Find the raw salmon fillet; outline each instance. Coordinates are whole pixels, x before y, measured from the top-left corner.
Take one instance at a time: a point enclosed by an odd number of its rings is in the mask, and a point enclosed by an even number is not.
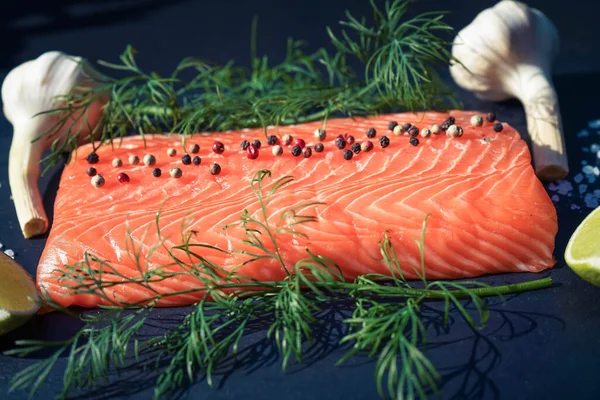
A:
[[[411,145],[408,135],[396,136],[388,130],[388,122],[411,123],[420,128],[445,121],[447,113],[394,114],[365,118],[328,120],[324,151],[306,158],[293,156],[288,145],[281,156],[273,155],[263,129],[193,135],[185,145],[199,144],[201,165],[183,165],[181,135],[159,135],[140,137],[127,137],[121,144],[105,145],[98,150],[99,162],[94,166],[107,182],[100,188],[93,187],[86,172],[91,145],[80,147],[64,170],[56,199],[53,225],[38,267],[37,282],[57,304],[91,307],[110,302],[92,294],[73,294],[67,283],[56,280],[61,272],[92,254],[110,265],[122,276],[110,275],[104,266],[105,278],[120,282],[140,275],[140,271],[164,266],[169,271],[186,272],[174,264],[168,250],[182,244],[188,234],[191,244],[204,243],[229,252],[206,248],[193,248],[195,252],[228,271],[250,258],[232,250],[253,250],[243,243],[245,231],[238,225],[222,228],[237,221],[245,208],[252,216],[260,216],[260,203],[251,188],[251,180],[259,170],[270,170],[273,178],[264,180],[267,190],[276,179],[289,175],[296,179],[276,192],[268,206],[269,226],[273,229],[287,222],[282,213],[306,202],[324,202],[303,212],[318,219],[296,228],[307,236],[284,233],[277,235],[278,248],[286,265],[291,266],[307,255],[306,249],[335,261],[348,280],[365,273],[389,274],[378,245],[387,231],[406,277],[413,280],[420,265],[419,249],[414,239],[421,238],[423,220],[428,215],[425,242],[425,272],[428,279],[464,278],[504,272],[540,271],[554,266],[553,250],[557,226],[556,210],[532,168],[529,150],[517,131],[506,124],[501,132],[495,132],[490,121],[474,128],[469,121],[474,112],[449,112],[464,129],[464,136],[450,139],[445,133],[420,139],[418,146]],[[271,259],[262,259],[240,267],[236,273],[262,281],[284,279],[285,273],[281,265]],[[358,143],[368,140],[365,134],[370,126],[377,130],[373,151],[356,154],[348,161],[333,142],[339,134],[353,135]],[[154,293],[130,282],[105,289],[106,297],[115,302],[140,302]],[[185,273],[151,284],[158,293],[169,293],[201,287],[202,283],[192,274]],[[266,133],[280,137],[288,133],[312,147],[316,142],[313,132],[324,125],[320,122],[268,129]],[[162,298],[160,306],[188,305],[201,299],[202,292]],[[258,159],[250,160],[239,143],[256,139],[262,141]],[[155,167],[128,164],[129,155],[143,156],[152,153],[158,159]],[[225,151],[218,155],[211,150],[215,139],[224,143]],[[214,161],[223,168],[219,175],[210,175],[209,168]],[[180,179],[172,178],[168,171],[176,166],[184,172]],[[125,171],[131,182],[119,183],[116,176]],[[391,142],[383,149],[378,139],[385,134]],[[196,261],[188,254],[180,252],[178,256],[184,262]],[[122,167],[111,166],[116,156],[124,162]],[[161,178],[151,174],[154,167],[163,169]],[[178,150],[176,157],[166,155],[170,146]],[[158,209],[160,233],[155,226]]]

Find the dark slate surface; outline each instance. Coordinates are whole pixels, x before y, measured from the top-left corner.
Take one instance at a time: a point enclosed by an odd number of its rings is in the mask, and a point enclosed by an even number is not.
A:
[[[128,42],[139,50],[139,63],[149,69],[165,73],[182,57],[193,55],[223,62],[232,57],[243,63],[247,62],[251,14],[258,13],[260,17],[260,50],[278,58],[284,53],[284,38],[289,35],[306,39],[315,47],[325,43],[324,26],[335,24],[347,6],[361,16],[369,9],[365,1],[303,1],[181,0],[159,1],[111,0],[99,1],[56,0],[38,5],[23,1],[3,1],[0,10],[0,76],[2,80],[10,68],[45,51],[57,49],[94,59],[114,60]],[[515,282],[550,275],[556,283],[552,289],[507,298],[505,303],[493,302],[490,322],[483,331],[473,331],[461,322],[453,324],[449,333],[436,329],[435,318],[431,319],[430,356],[443,376],[440,399],[464,399],[597,398],[600,351],[600,290],[578,279],[565,264],[562,256],[568,237],[590,209],[572,210],[565,200],[557,204],[560,230],[557,239],[557,265],[553,270],[538,275],[528,274],[495,276],[483,279],[490,283]],[[377,399],[373,378],[373,364],[358,358],[344,367],[333,366],[344,350],[337,345],[339,310],[328,311],[329,323],[322,327],[304,365],[294,367],[285,375],[281,373],[275,350],[261,339],[260,330],[244,342],[248,350],[239,362],[224,371],[221,388],[212,391],[202,382],[193,386],[183,397],[193,399],[279,398],[288,399]],[[593,29],[582,29],[596,24],[599,6],[586,1],[551,1],[537,0],[528,3],[542,9],[558,25],[563,45],[555,70],[555,81],[560,98],[572,171],[578,170],[582,158],[590,155],[581,151],[586,139],[578,139],[576,135],[590,120],[600,118],[596,95],[600,88],[600,58]],[[0,243],[16,251],[18,260],[33,274],[45,242],[44,238],[24,240],[21,235],[8,188],[7,161],[12,129],[4,117],[0,120]],[[21,338],[61,339],[78,328],[78,322],[56,314],[36,318],[21,329],[0,339],[0,351],[11,348],[13,340]],[[151,397],[152,373],[130,375],[90,393],[84,393],[80,398],[143,399]],[[450,22],[458,28],[469,22],[478,11],[495,2],[476,0],[420,0],[414,10],[451,9]],[[524,115],[517,101],[498,104],[479,103],[461,90],[461,97],[467,108],[496,111],[499,117],[525,133]],[[9,378],[36,359],[17,359],[0,355],[0,398],[13,400],[27,398],[25,393],[7,394]],[[58,169],[43,177],[41,184],[47,209],[51,209],[60,174]],[[170,309],[157,312],[147,333],[156,332],[186,310]],[[60,388],[62,370],[55,370],[38,398],[48,398]]]

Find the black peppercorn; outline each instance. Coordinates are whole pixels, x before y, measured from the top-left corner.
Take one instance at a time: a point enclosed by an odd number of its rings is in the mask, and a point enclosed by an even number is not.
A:
[[[312,151],[310,147],[304,147],[306,148],[302,149],[302,155],[304,158],[308,158],[311,157],[312,153]]]
[[[380,144],[382,148],[385,148],[389,146],[390,142],[389,138],[386,136],[382,136],[379,140]]]
[[[318,153],[322,152],[324,149],[324,145],[321,143],[316,143],[314,147],[314,151]]]
[[[450,117],[444,121],[441,125],[441,129],[445,131],[446,130],[450,127],[450,126],[455,124],[455,119],[454,117]]]
[[[181,157],[181,160],[184,165],[190,165],[192,161],[191,158],[191,157],[189,154],[185,154],[185,155]]]
[[[376,136],[376,132],[375,128],[372,128],[372,127],[367,130],[366,135],[369,138],[374,138]]]
[[[494,131],[497,132],[501,132],[503,130],[503,126],[502,123],[498,122],[496,122],[493,126]]]
[[[221,172],[221,168],[219,164],[215,163],[213,163],[210,167],[210,171],[211,175],[217,175]]]
[[[413,126],[412,124],[408,123],[407,123],[402,126],[402,130],[405,132],[408,132]]]
[[[162,173],[161,169],[159,168],[154,168],[152,172],[153,176],[156,177],[160,177]]]
[[[268,145],[275,145],[277,142],[277,137],[274,135],[272,135],[268,137],[267,141]]]
[[[255,140],[252,142],[252,146],[256,148],[256,149],[260,149],[261,145],[261,142],[259,140]]]
[[[351,147],[351,151],[356,154],[360,153],[361,149],[361,145],[358,143],[354,143]]]
[[[409,140],[411,145],[416,146],[418,146],[419,142],[418,138],[411,136]]]
[[[95,176],[97,173],[96,169],[94,167],[90,167],[86,169],[86,174],[91,177]]]
[[[89,164],[94,164],[98,163],[99,159],[99,156],[94,152],[92,153],[91,153],[86,157]]]
[[[298,156],[302,153],[302,151],[301,147],[296,145],[297,146],[293,146],[291,150],[292,155],[297,157]]]
[[[196,165],[200,165],[201,163],[201,158],[199,156],[195,156],[192,160],[193,164]]]
[[[408,130],[408,134],[412,137],[414,137],[418,136],[419,132],[419,129],[417,127],[413,126]]]
[[[246,150],[249,145],[250,145],[249,141],[245,140],[241,142],[241,145],[240,145],[243,150]]]
[[[496,120],[496,116],[495,113],[491,112],[490,112],[486,114],[486,121],[489,122],[494,122]]]
[[[399,124],[395,121],[392,121],[388,123],[388,129],[391,131],[395,130],[393,129]]]
[[[343,153],[343,158],[346,160],[351,160],[353,156],[353,154],[351,150],[345,150]]]
[[[335,144],[338,149],[344,149],[346,146],[346,140],[342,137],[341,136],[335,139]]]

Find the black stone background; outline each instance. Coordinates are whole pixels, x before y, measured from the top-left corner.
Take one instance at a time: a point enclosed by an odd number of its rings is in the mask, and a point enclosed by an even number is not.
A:
[[[115,60],[128,43],[139,51],[138,62],[146,69],[166,74],[183,56],[198,56],[221,63],[233,58],[248,65],[251,15],[259,14],[259,50],[277,60],[283,58],[286,36],[307,39],[310,50],[328,43],[324,27],[340,20],[346,7],[356,15],[369,15],[368,1],[316,0],[291,1],[193,0],[58,0],[43,2],[3,0],[0,4],[0,74],[2,79],[11,68],[48,50],[59,50],[93,59]],[[450,333],[432,328],[429,355],[442,374],[441,399],[598,399],[598,374],[600,370],[600,290],[578,279],[565,264],[562,255],[569,235],[589,210],[572,210],[563,202],[558,204],[560,230],[557,239],[557,265],[553,270],[539,274],[504,275],[485,278],[486,282],[500,284],[551,275],[556,283],[552,289],[508,297],[505,303],[492,301],[489,325],[480,333],[462,323],[453,325]],[[220,390],[210,390],[204,382],[193,385],[183,396],[190,399],[377,399],[373,376],[374,364],[361,357],[342,367],[333,367],[345,349],[337,345],[340,333],[334,310],[330,310],[330,321],[317,332],[317,341],[303,365],[295,366],[285,375],[281,373],[275,349],[260,341],[260,332],[243,342],[253,350],[221,376]],[[575,136],[590,120],[600,118],[598,103],[600,60],[596,30],[600,3],[583,0],[564,1],[538,0],[526,2],[541,9],[558,27],[561,37],[561,52],[555,64],[554,79],[560,99],[572,171],[579,168],[583,142]],[[12,128],[2,116],[0,125],[0,243],[16,252],[18,260],[33,274],[45,242],[44,238],[24,240],[19,229],[8,186],[7,164]],[[37,318],[10,335],[0,338],[0,350],[8,350],[17,338],[61,339],[78,328],[77,322],[56,314]],[[125,376],[79,397],[83,399],[146,399],[151,397],[152,372]],[[459,29],[471,21],[478,11],[496,2],[487,0],[419,0],[412,7],[413,11],[450,10],[449,22]],[[500,118],[526,133],[522,108],[514,101],[496,104],[478,102],[469,94],[458,90],[466,108],[496,111]],[[27,398],[23,392],[7,394],[8,379],[36,359],[17,359],[0,355],[0,398],[13,400]],[[151,333],[175,322],[186,310],[168,309],[157,312],[146,332]],[[41,183],[47,209],[51,209],[61,173],[58,168],[45,176]],[[48,384],[37,398],[49,398],[61,388],[62,370],[51,372]]]

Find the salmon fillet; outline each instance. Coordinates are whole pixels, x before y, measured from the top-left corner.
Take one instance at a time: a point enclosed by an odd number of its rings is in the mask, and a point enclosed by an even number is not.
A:
[[[174,263],[168,250],[188,239],[190,244],[202,243],[224,250],[196,247],[193,251],[227,271],[246,262],[250,256],[232,250],[258,251],[244,243],[245,231],[239,224],[223,228],[239,220],[243,210],[259,218],[261,207],[250,183],[259,170],[270,170],[273,178],[263,181],[267,191],[275,180],[287,175],[296,178],[274,194],[268,208],[268,224],[273,230],[287,223],[285,211],[306,203],[323,202],[302,212],[317,219],[295,227],[304,235],[283,232],[277,235],[277,246],[285,265],[292,266],[307,255],[306,249],[335,261],[347,280],[366,273],[389,274],[378,245],[387,231],[406,277],[414,280],[420,267],[420,250],[414,239],[420,239],[424,219],[428,214],[425,244],[425,272],[427,279],[449,279],[474,277],[486,274],[526,271],[537,272],[554,266],[554,242],[558,227],[555,207],[532,169],[529,150],[517,131],[505,123],[502,132],[495,132],[490,121],[474,128],[469,122],[472,112],[451,111],[457,125],[464,127],[463,137],[451,138],[444,133],[420,139],[417,146],[410,144],[408,135],[396,136],[388,130],[388,122],[410,123],[420,128],[443,122],[449,115],[436,112],[382,115],[377,117],[328,120],[324,150],[307,158],[293,156],[288,145],[281,156],[274,155],[262,129],[194,135],[185,143],[200,145],[201,165],[183,165],[181,135],[157,135],[125,138],[121,144],[105,145],[98,150],[99,162],[93,165],[107,182],[96,189],[86,172],[91,145],[80,147],[64,170],[56,199],[53,225],[38,267],[37,283],[57,304],[90,307],[117,302],[140,302],[155,293],[131,282],[105,289],[106,299],[92,294],[74,294],[68,287],[73,281],[58,281],[60,274],[87,257],[90,267],[101,268],[92,255],[112,266],[114,275],[103,265],[104,277],[122,283],[144,271],[160,268],[181,274],[151,284],[158,294],[186,290],[193,292],[161,299],[159,306],[187,305],[198,301],[204,294],[192,290],[202,286],[201,280]],[[237,273],[260,281],[281,280],[286,276],[281,264],[271,259],[260,259],[237,268]],[[280,138],[287,133],[313,147],[317,142],[312,132],[323,126],[321,122],[267,129],[267,133]],[[339,134],[353,135],[358,143],[371,140],[375,148],[346,160],[333,142]],[[239,143],[257,139],[262,142],[257,159],[249,159]],[[147,153],[156,156],[156,166],[130,165],[127,160],[133,154],[142,159]],[[216,154],[212,149],[215,139],[224,144],[224,153]],[[178,260],[199,262],[190,254],[179,251]],[[219,175],[211,175],[209,169],[215,161],[222,167]],[[171,178],[169,170],[176,167],[183,171],[180,179]],[[368,140],[365,133],[371,126],[377,130],[377,137]],[[125,172],[131,180],[120,184],[116,175]],[[384,149],[378,139],[385,134],[391,140]],[[168,147],[179,151],[176,157],[167,156]],[[116,168],[111,163],[118,156],[124,165]],[[161,167],[162,177],[153,176],[152,169]]]

